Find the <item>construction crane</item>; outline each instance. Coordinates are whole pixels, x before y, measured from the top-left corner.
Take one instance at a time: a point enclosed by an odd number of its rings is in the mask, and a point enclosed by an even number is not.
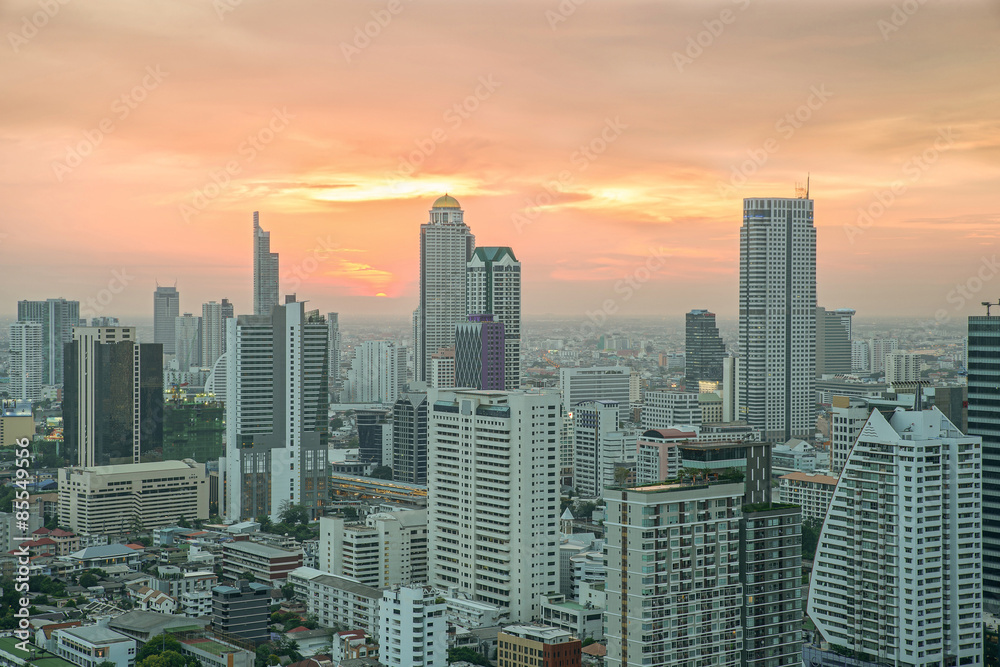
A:
[[[552,366],[557,369],[561,368],[560,364],[555,362],[548,356],[548,352],[544,352],[542,356],[545,361]]]

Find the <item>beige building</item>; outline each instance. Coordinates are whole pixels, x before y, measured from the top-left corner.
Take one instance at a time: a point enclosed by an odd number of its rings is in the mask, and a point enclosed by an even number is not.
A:
[[[30,408],[25,410],[11,411],[4,413],[0,413],[0,447],[13,448],[19,439],[26,438],[31,441],[34,435],[35,428],[34,422]]]
[[[811,518],[821,521],[825,520],[838,481],[837,477],[818,473],[794,472],[779,478],[779,502],[793,504],[801,506],[803,519]]]
[[[98,534],[140,526],[145,529],[174,524],[181,518],[194,519],[207,519],[209,491],[205,465],[189,459],[172,461],[90,467],[72,467],[59,470],[59,524],[82,534]]]
[[[364,523],[349,523],[341,516],[321,517],[320,569],[326,572],[355,579],[365,585],[382,588],[401,584],[405,585],[426,582],[428,573],[427,526],[427,510],[405,510],[370,514]]]

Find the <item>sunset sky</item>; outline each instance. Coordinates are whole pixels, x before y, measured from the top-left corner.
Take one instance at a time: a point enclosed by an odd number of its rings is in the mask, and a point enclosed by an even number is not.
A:
[[[1000,9],[996,2],[723,2],[574,0],[526,2],[175,0],[5,0],[0,6],[0,79],[0,256],[4,313],[13,314],[18,298],[102,299],[95,314],[151,317],[154,282],[179,285],[182,312],[200,313],[201,302],[229,297],[240,314],[251,310],[251,213],[257,209],[281,260],[282,293],[294,291],[324,311],[405,316],[417,305],[418,232],[434,199],[447,191],[459,200],[479,245],[510,245],[523,263],[525,315],[582,315],[613,298],[624,315],[678,314],[697,307],[734,317],[738,300],[738,239],[743,196],[790,196],[810,173],[818,233],[819,305],[856,308],[859,315],[966,316],[1000,295],[1000,264],[993,264],[1000,225]],[[646,265],[655,250],[666,259],[627,299],[614,286]]]

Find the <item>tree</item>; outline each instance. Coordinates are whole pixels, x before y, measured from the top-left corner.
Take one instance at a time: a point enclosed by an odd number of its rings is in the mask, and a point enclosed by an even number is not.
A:
[[[184,656],[178,651],[171,650],[167,650],[157,654],[151,655],[136,663],[138,667],[187,667],[187,662]]]
[[[182,516],[177,525],[182,528],[190,528],[191,526],[189,522],[187,520],[185,516]]]
[[[181,647],[180,643],[176,638],[169,634],[162,634],[151,638],[147,642],[138,653],[135,660],[137,667],[146,667],[139,664],[146,658],[166,652],[171,651],[181,655]],[[174,667],[172,666],[158,666],[154,665],[153,667]],[[179,667],[184,667],[183,662]]]
[[[627,467],[621,466],[617,466],[614,471],[614,480],[617,486],[624,486],[631,474],[631,470]]]
[[[370,476],[373,478],[389,480],[393,480],[393,472],[391,467],[383,465],[375,467],[372,472]]]
[[[109,661],[105,660],[97,664],[97,667],[117,667],[116,663]]]
[[[585,501],[579,504],[575,513],[576,516],[586,520],[590,520],[593,511],[597,509],[597,506],[595,502]]]
[[[85,588],[89,588],[98,584],[98,577],[90,572],[88,572],[81,575],[79,581],[79,585]]]
[[[355,508],[348,506],[341,509],[346,519],[354,521],[358,519],[358,514]]]
[[[817,519],[813,518],[808,518],[802,521],[802,556],[803,560],[811,561],[814,560],[815,554],[823,523]]]
[[[309,512],[302,504],[290,504],[290,503],[282,509],[279,515],[280,522],[292,526],[299,524],[309,524]]]
[[[261,532],[267,533],[272,531],[273,527],[272,521],[270,520],[269,516],[265,515],[260,515],[256,517],[256,521],[260,524],[260,528]]]
[[[490,661],[481,654],[469,647],[457,647],[448,650],[447,662],[450,664],[454,662],[459,662],[463,661],[478,665],[485,667],[491,667]]]
[[[294,584],[288,583],[280,587],[282,594],[286,600],[292,600],[294,597]]]
[[[344,420],[339,417],[335,417],[331,422],[331,430],[337,430],[341,429],[344,425]]]

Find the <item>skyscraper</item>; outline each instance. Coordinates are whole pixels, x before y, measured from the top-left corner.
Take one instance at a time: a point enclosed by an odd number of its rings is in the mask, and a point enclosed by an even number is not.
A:
[[[469,315],[468,322],[457,324],[454,356],[455,370],[455,386],[466,388],[500,390],[505,390],[505,328],[502,322],[495,321],[493,315]]]
[[[429,221],[420,227],[420,304],[416,314],[419,319],[417,347],[415,358],[415,380],[425,382],[429,379],[431,355],[442,348],[455,347],[455,326],[466,319],[467,281],[467,264],[473,253],[475,238],[464,221],[464,213],[458,201],[446,194],[432,204]]]
[[[856,441],[838,481],[817,547],[808,600],[808,614],[825,640],[866,660],[891,665],[921,667],[946,664],[982,665],[982,605],[980,543],[980,437],[962,435],[937,408],[914,410],[897,409],[890,411],[873,410]]]
[[[839,317],[842,325],[846,330],[848,339],[849,341],[853,339],[853,317],[856,313],[856,309],[845,308],[842,308],[832,311],[835,315]]]
[[[885,365],[886,355],[898,349],[898,339],[893,338],[889,339],[869,339],[869,348],[871,355],[869,370],[873,373],[880,373],[885,371]]]
[[[301,504],[308,510],[311,518],[318,517],[327,501],[328,381],[328,325],[318,311],[306,311],[303,303],[290,296],[284,305],[273,308],[271,315],[242,315],[228,323],[227,401],[227,447],[225,461],[219,464],[224,471],[227,492],[225,516],[234,520],[248,519],[263,515],[277,517],[285,504]]]
[[[846,327],[844,323],[844,317],[840,311],[829,311],[821,307],[816,307],[816,376],[821,377],[825,375],[848,374],[852,369],[852,349],[849,335],[850,327],[850,316]]]
[[[65,344],[72,340],[72,328],[81,324],[79,301],[70,301],[60,298],[43,301],[18,301],[17,320],[24,322],[36,322],[42,325],[43,366],[42,371],[42,385],[62,385],[64,368],[63,357]]]
[[[40,399],[43,382],[44,353],[43,342],[43,325],[37,322],[16,322],[10,325],[10,393],[12,399],[34,401]]]
[[[392,423],[393,459],[388,463],[393,467],[393,480],[412,484],[425,485],[427,481],[428,395],[423,392],[406,392],[393,405]]]
[[[84,467],[141,462],[141,457],[162,449],[163,429],[163,362],[162,344],[137,344],[135,327],[77,327],[65,350],[65,383],[63,405],[65,448],[69,457]]]
[[[179,294],[176,286],[165,287],[157,286],[154,296],[154,342],[163,345],[163,355],[174,355],[176,351],[175,338],[176,340],[175,320],[179,314]]]
[[[983,580],[986,610],[1000,614],[1000,314],[986,316],[971,316],[968,320],[968,435],[982,438],[982,520]]]
[[[467,315],[492,313],[495,320],[503,324],[505,341],[505,389],[510,390],[520,389],[521,304],[521,265],[510,247],[478,247],[467,264]]]
[[[221,315],[221,349],[222,353],[225,353],[227,349],[227,338],[226,334],[227,326],[227,320],[235,317],[235,312],[233,304],[227,299],[223,298],[220,305]]]
[[[460,390],[430,391],[428,448],[428,512],[429,584],[442,589],[455,588],[475,601],[487,603],[508,610],[511,622],[525,622],[540,615],[539,595],[559,590],[559,535],[558,426],[559,398],[557,394]]]
[[[224,335],[222,309],[221,304],[211,301],[202,305],[201,328],[201,366],[212,368],[223,352],[223,343]]]
[[[742,355],[740,405],[741,416],[751,426],[759,428],[765,440],[785,441],[793,437],[810,437],[815,429],[816,303],[816,233],[813,224],[813,200],[805,198],[744,199],[744,216],[741,230],[739,351]]]
[[[279,305],[279,254],[270,252],[270,232],[263,230],[259,224],[259,212],[255,211],[253,215],[254,246],[253,251],[253,261],[254,315],[270,316],[272,307]]]
[[[405,350],[392,341],[380,340],[365,341],[356,349],[349,375],[346,396],[348,402],[365,403],[379,403],[391,406],[397,399],[405,386],[406,369]]]
[[[576,405],[583,401],[608,400],[617,402],[619,406],[619,417],[621,422],[628,421],[630,414],[630,404],[629,400],[631,376],[631,368],[624,366],[570,368],[564,367],[560,368],[560,390],[563,400],[563,415],[572,413]]]
[[[329,379],[330,393],[339,398],[339,391],[342,387],[341,372],[341,334],[339,326],[339,314],[335,312],[329,312],[327,315],[327,321],[329,329]]]
[[[619,424],[619,406],[617,402],[597,400],[581,403],[574,406],[573,417],[574,442],[573,471],[574,486],[581,497],[590,498],[600,497],[603,491],[602,446],[607,435],[618,430]]]
[[[715,314],[705,310],[693,310],[686,314],[685,331],[685,372],[686,388],[690,391],[697,391],[699,381],[721,382],[723,378],[723,360],[726,355],[725,346],[717,328]]]
[[[201,340],[202,318],[193,316],[190,312],[175,318],[175,354],[179,370],[186,371],[191,367],[201,366]]]

